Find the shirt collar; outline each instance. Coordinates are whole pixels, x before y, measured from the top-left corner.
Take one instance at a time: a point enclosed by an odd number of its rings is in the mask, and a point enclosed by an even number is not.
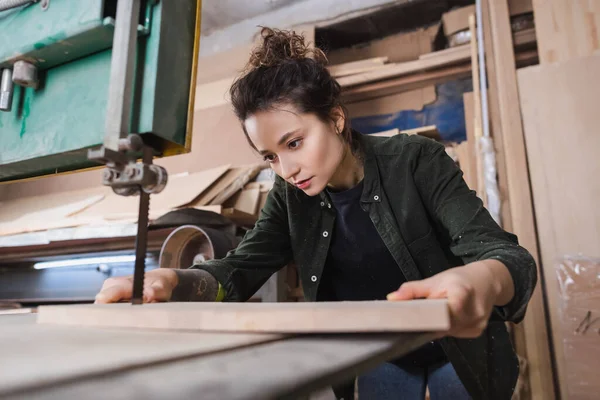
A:
[[[381,188],[379,171],[374,151],[374,138],[367,135],[364,135],[354,130],[353,140],[358,140],[364,161],[364,168],[363,189],[360,201],[363,203],[377,203],[381,202]],[[320,194],[320,196],[322,201],[330,202],[331,201],[325,189]]]

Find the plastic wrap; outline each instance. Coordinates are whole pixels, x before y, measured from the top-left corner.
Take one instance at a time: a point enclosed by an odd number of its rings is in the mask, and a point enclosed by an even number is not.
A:
[[[569,399],[600,399],[600,258],[595,259],[582,256],[567,256],[558,260],[556,270],[558,279],[560,296],[559,305],[560,326],[562,341],[562,348],[565,360],[566,381]]]

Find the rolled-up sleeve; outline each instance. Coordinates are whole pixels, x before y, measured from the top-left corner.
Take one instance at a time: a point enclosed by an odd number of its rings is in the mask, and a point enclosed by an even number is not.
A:
[[[285,194],[281,183],[276,182],[269,194],[267,200],[253,229],[247,232],[239,245],[222,259],[209,261],[193,266],[192,268],[202,269],[214,276],[226,292],[223,302],[246,301],[268,280],[270,276],[289,263],[292,258],[292,254],[286,203],[283,197]]]
[[[514,283],[514,296],[509,303],[501,307],[496,307],[496,318],[519,323],[524,317],[528,303],[537,282],[537,272],[534,259],[528,251],[519,245],[517,237],[501,228],[494,220],[474,191],[469,189],[462,176],[462,172],[451,158],[446,154],[444,146],[427,139],[419,139],[415,144],[421,147],[413,163],[415,184],[427,208],[443,231],[447,232],[451,241],[450,249],[454,255],[461,258],[465,264],[486,259],[496,259],[506,266]]]

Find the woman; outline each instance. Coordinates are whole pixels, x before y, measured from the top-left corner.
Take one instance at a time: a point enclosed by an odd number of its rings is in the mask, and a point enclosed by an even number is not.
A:
[[[431,343],[402,358],[380,366],[358,378],[358,393],[362,399],[423,399],[428,384],[432,399],[462,398],[510,399],[518,374],[517,361],[503,321],[521,322],[537,279],[534,261],[527,251],[518,246],[516,237],[500,229],[462,178],[462,174],[440,144],[418,136],[397,135],[391,138],[368,137],[352,130],[340,98],[341,87],[327,71],[324,53],[307,48],[302,37],[292,32],[262,28],[262,45],[253,50],[246,73],[234,83],[230,91],[233,107],[251,146],[268,161],[278,177],[253,230],[247,233],[239,247],[223,259],[206,262],[185,270],[152,270],[146,275],[145,301],[247,301],[272,274],[292,260],[297,263],[306,301],[366,300],[385,299],[399,301],[420,298],[448,298],[453,327],[446,338]],[[114,302],[131,297],[131,277],[108,279],[96,299],[98,303]]]

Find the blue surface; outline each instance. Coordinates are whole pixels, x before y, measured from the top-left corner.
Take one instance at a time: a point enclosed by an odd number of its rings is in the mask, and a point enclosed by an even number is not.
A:
[[[463,93],[472,91],[472,80],[468,78],[440,84],[436,86],[437,99],[434,103],[424,106],[421,111],[407,110],[392,114],[355,118],[351,120],[352,127],[365,134],[375,133],[396,128],[402,130],[411,129],[429,125],[436,125],[443,141],[460,142],[466,140],[466,131],[464,111]]]

